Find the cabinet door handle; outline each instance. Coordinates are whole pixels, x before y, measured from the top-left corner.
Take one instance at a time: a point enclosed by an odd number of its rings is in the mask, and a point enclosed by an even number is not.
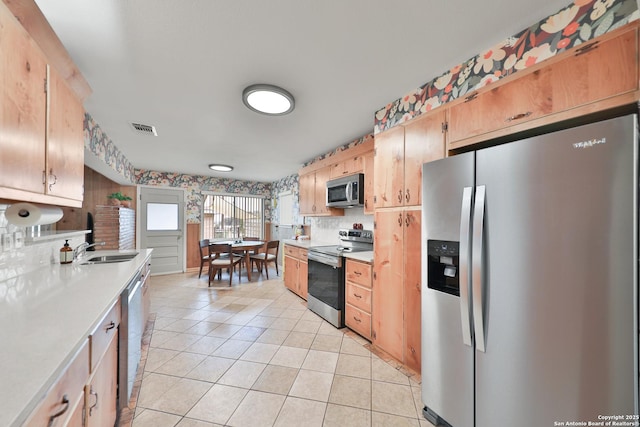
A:
[[[116,325],[115,324],[112,320],[105,328],[105,332],[109,333],[108,332],[109,330],[114,329]]]
[[[406,193],[405,197],[407,203],[408,202],[410,201],[410,193],[409,189],[406,189]]]
[[[98,393],[93,391],[93,390],[92,386],[90,390],[90,395],[95,396],[95,403],[90,407],[89,412],[89,416],[93,415],[92,414],[92,410],[97,407],[98,403]]]
[[[400,213],[398,217],[398,223],[401,228],[402,225],[402,214]]]
[[[529,111],[529,112],[517,114],[507,118],[506,119],[505,121],[508,122],[521,119],[529,116],[533,113]]]
[[[402,195],[402,190],[400,189],[398,193],[398,203],[401,203],[402,201],[403,196]]]
[[[405,218],[405,223],[408,228],[410,225],[410,221],[409,214],[407,214]]]
[[[50,427],[52,426],[56,418],[57,418],[64,414],[69,408],[70,403],[67,395],[65,393],[62,398],[61,404],[65,406],[61,409],[61,410],[54,414],[50,416],[47,426]]]
[[[57,182],[57,176],[54,174],[52,169],[50,169],[49,176],[49,180],[53,179],[53,182],[50,182],[49,185],[49,191],[52,191],[52,186],[56,184]]]

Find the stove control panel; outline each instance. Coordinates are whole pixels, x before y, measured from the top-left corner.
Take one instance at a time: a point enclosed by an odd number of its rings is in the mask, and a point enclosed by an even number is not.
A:
[[[369,243],[373,243],[373,230],[345,229],[341,229],[339,232],[340,239],[344,241],[353,241]]]

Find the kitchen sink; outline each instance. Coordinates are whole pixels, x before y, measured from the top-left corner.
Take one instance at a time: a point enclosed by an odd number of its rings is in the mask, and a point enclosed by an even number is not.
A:
[[[98,264],[117,263],[130,261],[138,255],[137,251],[136,253],[119,254],[99,255],[95,255],[88,258],[79,262],[82,264]]]

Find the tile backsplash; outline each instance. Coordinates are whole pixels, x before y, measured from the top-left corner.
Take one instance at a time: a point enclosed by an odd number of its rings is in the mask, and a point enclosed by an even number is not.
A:
[[[325,242],[329,244],[339,244],[338,230],[342,229],[352,229],[354,223],[361,223],[366,230],[373,230],[374,215],[365,215],[362,207],[344,209],[344,216],[326,217],[306,217],[305,225],[311,225],[311,238],[315,241]],[[374,237],[375,240],[375,232]]]
[[[67,239],[73,248],[85,241],[84,232],[66,232],[57,234],[55,230],[55,224],[35,227],[19,227],[9,223],[4,214],[8,206],[0,203],[0,281],[4,281],[45,266],[59,262],[59,251]]]

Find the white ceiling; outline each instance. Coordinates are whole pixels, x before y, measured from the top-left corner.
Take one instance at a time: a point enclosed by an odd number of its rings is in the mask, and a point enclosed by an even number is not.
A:
[[[378,109],[482,51],[569,5],[571,0],[487,0],[483,1],[461,0],[262,0],[35,0],[94,91],[84,106],[135,168],[271,182],[297,172],[302,163],[373,131],[373,115]],[[244,106],[240,97],[245,86],[258,83],[278,84],[292,93],[296,100],[296,110],[287,116],[271,117],[252,112]],[[129,125],[130,121],[156,126],[159,137],[136,134]],[[211,172],[206,166],[212,162],[234,165],[233,173]]]

